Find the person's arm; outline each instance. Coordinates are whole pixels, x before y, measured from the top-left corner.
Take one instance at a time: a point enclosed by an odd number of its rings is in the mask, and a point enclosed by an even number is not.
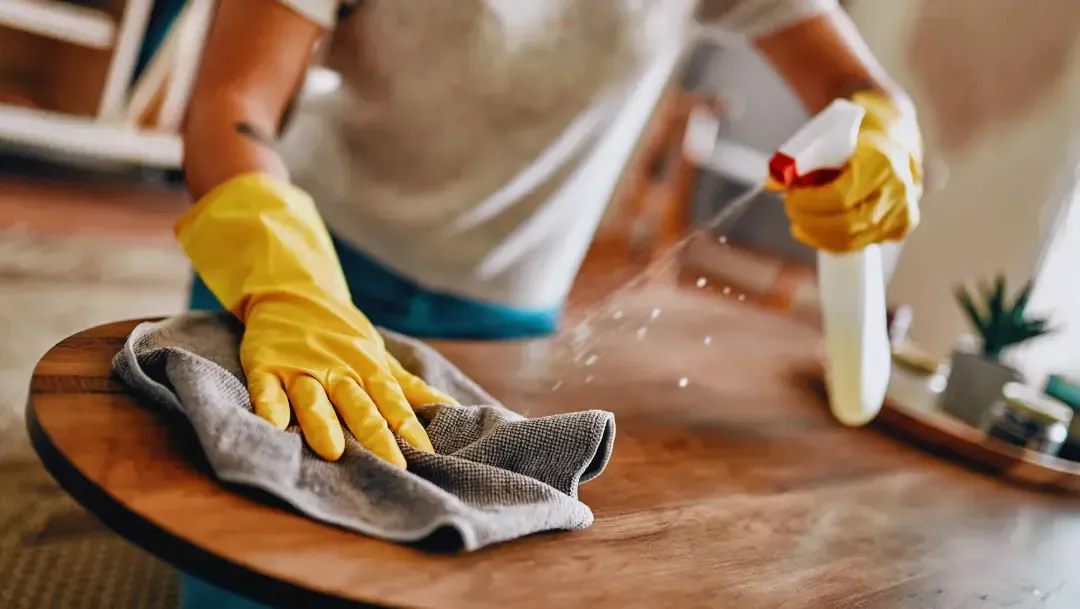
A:
[[[875,58],[847,14],[838,6],[789,26],[754,39],[754,45],[790,86],[811,114],[816,114],[838,98],[849,98],[856,93],[875,92],[884,94],[905,111],[912,111],[913,107],[901,87],[894,82]]]
[[[875,59],[859,32],[836,0],[700,0],[698,19],[745,35],[789,85],[810,114],[817,114],[837,99],[846,98],[865,110],[854,155],[838,178],[827,184],[801,184],[792,176],[783,176],[771,185],[784,193],[784,205],[795,239],[818,250],[844,252],[887,241],[901,241],[919,224],[919,203],[922,193],[922,143],[914,105]]]
[[[434,451],[413,406],[455,401],[410,373],[386,351],[382,336],[354,304],[331,237],[312,197],[289,181],[287,169],[269,144],[279,131],[285,110],[302,82],[316,44],[338,3],[334,0],[223,0],[214,23],[185,128],[185,170],[194,205],[176,223],[175,232],[194,269],[219,302],[245,326],[238,351],[254,413],[284,431],[295,417],[307,445],[323,459],[338,460],[347,450],[341,419],[362,446],[394,465],[407,466],[396,436],[422,451]]]
[[[275,0],[228,0],[220,3],[209,36],[184,127],[184,169],[190,195],[196,202],[218,185],[242,174],[259,172],[288,180],[288,170],[269,144],[277,135],[286,107],[301,86],[316,43],[325,31],[323,27]]]

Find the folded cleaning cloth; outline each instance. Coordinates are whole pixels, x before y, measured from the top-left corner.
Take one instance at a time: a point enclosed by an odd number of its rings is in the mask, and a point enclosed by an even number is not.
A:
[[[446,526],[457,533],[461,548],[468,551],[541,531],[583,529],[594,520],[590,508],[577,499],[578,485],[599,476],[610,458],[615,434],[614,416],[608,412],[594,410],[528,419],[505,408],[432,348],[416,340],[382,330],[388,349],[408,370],[453,396],[462,406],[435,404],[416,409],[437,454],[423,453],[397,439],[409,466],[407,471],[392,466],[362,448],[347,431],[344,457],[333,463],[320,460],[303,442],[298,425],[281,432],[253,413],[238,356],[242,327],[228,313],[190,313],[160,322],[143,323],[134,330],[113,362],[114,370],[135,394],[150,404],[182,414],[190,423],[213,471],[220,480],[265,491],[314,519],[394,542],[422,542]]]

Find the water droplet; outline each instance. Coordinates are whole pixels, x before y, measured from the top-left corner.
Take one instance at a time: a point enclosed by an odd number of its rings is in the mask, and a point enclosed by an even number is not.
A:
[[[745,299],[745,295],[741,294],[738,295],[738,300],[740,301],[744,301]]]
[[[571,331],[571,346],[576,350],[582,348],[589,338],[590,334],[590,330],[588,326],[584,324],[580,324]]]
[[[707,285],[707,280],[703,277],[702,277],[697,280],[696,284],[698,288],[703,288]]]
[[[706,336],[704,339],[704,344],[706,345],[710,345],[712,341],[712,340],[711,336]]]
[[[688,386],[688,378],[684,377],[680,379],[678,384],[680,388],[684,388]]]
[[[552,386],[551,391],[555,391],[559,389],[562,385],[564,381],[558,381]]]
[[[727,287],[723,288],[723,294],[727,295],[730,294],[731,290],[731,288],[730,287]]]
[[[637,330],[637,340],[641,340],[645,337],[647,330],[646,328],[642,327]]]
[[[589,355],[585,362],[586,367],[587,366],[591,366],[595,364],[597,360],[598,359],[596,355]]]
[[[621,310],[616,310],[613,314],[613,319],[617,320],[622,319],[624,314]]]
[[[726,236],[722,236],[718,238],[718,242],[721,244],[725,244],[727,243],[727,239]]]
[[[585,377],[584,382],[587,384],[591,383],[594,377],[592,376],[594,375],[589,375]]]
[[[1043,596],[1043,592],[1039,589],[1036,588],[1032,590],[1032,594],[1037,597],[1041,597]]]
[[[651,319],[657,319],[661,313],[661,309],[659,308],[654,308],[651,313]]]

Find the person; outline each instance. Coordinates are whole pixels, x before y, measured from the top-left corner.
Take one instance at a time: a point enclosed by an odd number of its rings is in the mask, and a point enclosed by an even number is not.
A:
[[[214,18],[184,129],[184,172],[195,205],[177,222],[176,234],[194,266],[191,309],[228,309],[245,325],[240,354],[255,412],[282,430],[295,418],[310,449],[327,460],[339,459],[347,442],[340,420],[361,445],[400,467],[406,465],[394,435],[425,451],[432,447],[411,406],[450,398],[407,372],[385,349],[377,325],[422,338],[521,339],[556,332],[565,297],[650,109],[698,25],[716,26],[743,36],[774,66],[811,114],[838,98],[849,98],[866,109],[855,157],[836,182],[821,186],[786,185],[785,207],[794,237],[813,248],[841,251],[903,238],[917,225],[921,178],[921,143],[913,104],[880,66],[836,0],[412,0],[226,0]],[[317,120],[299,129],[310,143],[296,160],[287,164],[275,145],[290,107],[296,104],[309,66],[317,55],[342,79],[336,93],[318,101]]]
[[[177,222],[176,233],[195,270],[190,308],[231,311],[245,326],[239,353],[255,412],[282,430],[295,418],[310,449],[327,460],[339,459],[347,443],[341,421],[361,445],[399,467],[406,466],[396,436],[422,450],[433,450],[412,406],[451,398],[411,375],[386,350],[376,326],[427,338],[514,339],[555,333],[563,302],[647,116],[698,26],[714,26],[742,36],[772,64],[811,114],[838,98],[849,98],[866,109],[855,157],[836,181],[823,186],[781,185],[792,234],[811,247],[843,252],[872,243],[902,240],[917,224],[921,179],[921,146],[914,106],[880,66],[835,0],[225,0],[217,8],[184,127],[184,174],[195,205]],[[340,87],[308,109],[301,92],[308,67],[317,58],[341,77]],[[187,606],[250,607],[257,606],[196,579],[184,579]],[[297,122],[301,153],[286,163],[276,143],[293,108]]]

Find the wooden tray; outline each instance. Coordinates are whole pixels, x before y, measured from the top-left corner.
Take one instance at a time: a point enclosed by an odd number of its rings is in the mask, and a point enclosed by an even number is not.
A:
[[[945,457],[956,458],[968,464],[1011,482],[1030,487],[1080,494],[1080,463],[1021,448],[990,437],[981,431],[943,412],[904,405],[889,397],[885,402],[879,415],[870,427],[902,438],[922,448]],[[812,383],[825,400],[825,387],[823,369],[817,368],[814,372]]]

